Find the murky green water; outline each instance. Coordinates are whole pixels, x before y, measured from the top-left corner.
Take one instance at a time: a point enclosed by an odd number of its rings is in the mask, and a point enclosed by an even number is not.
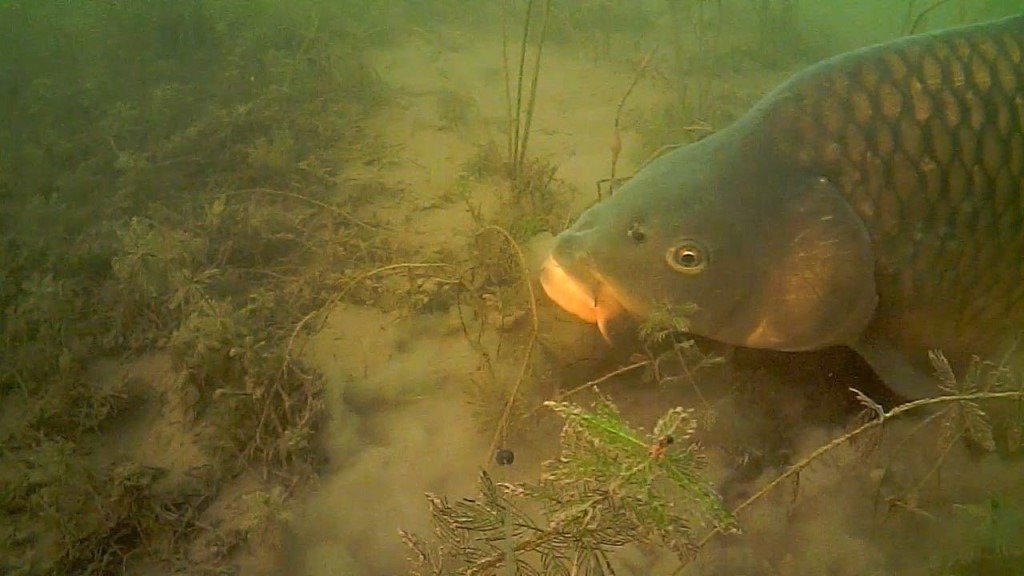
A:
[[[0,574],[397,574],[453,574],[476,564],[481,574],[1024,575],[1024,492],[1022,488],[1020,378],[992,368],[958,372],[945,393],[976,396],[907,409],[860,356],[843,348],[789,355],[689,341],[673,316],[611,348],[584,318],[605,325],[593,293],[571,315],[553,303],[536,279],[554,236],[667,148],[699,142],[729,126],[789,76],[831,55],[904,36],[1019,14],[1019,1],[663,0],[483,1],[0,0]],[[1024,130],[1024,38],[998,60],[971,60],[963,70],[975,82],[1002,83],[1008,96],[988,110],[1002,130],[996,147],[969,121],[957,137],[981,151],[936,178],[973,177],[975,197],[996,188],[1005,213],[1019,209]],[[620,412],[574,419],[559,445],[563,419],[542,403],[556,398],[590,410],[594,381]],[[1006,251],[1024,243],[1024,231],[979,217]],[[931,141],[926,116],[908,115],[900,136]],[[984,246],[949,259],[965,275],[989,256]],[[994,288],[981,304],[1013,317],[1020,306]],[[560,476],[542,464],[567,447],[570,466]],[[479,494],[481,468],[509,491]],[[640,269],[630,281],[651,286],[658,269]],[[728,516],[742,534],[711,534]],[[427,491],[465,508],[430,507]],[[864,94],[884,113],[882,89]],[[867,424],[878,410],[891,412],[884,424]],[[982,214],[966,197],[960,211]],[[955,69],[937,81],[957,83]]]

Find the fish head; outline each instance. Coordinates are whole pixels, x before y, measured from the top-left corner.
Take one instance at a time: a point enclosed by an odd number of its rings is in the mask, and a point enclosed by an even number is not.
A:
[[[686,314],[683,324],[689,333],[732,345],[793,351],[855,342],[872,318],[877,301],[871,243],[863,223],[831,183],[821,177],[765,166],[764,159],[724,156],[717,148],[699,143],[660,158],[643,169],[610,198],[587,209],[571,227],[558,235],[541,275],[542,286],[554,302],[584,320],[598,325],[607,339],[612,322],[622,314],[644,320],[656,314]]]

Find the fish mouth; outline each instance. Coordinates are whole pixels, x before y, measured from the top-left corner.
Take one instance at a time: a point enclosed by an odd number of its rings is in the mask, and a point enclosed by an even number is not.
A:
[[[610,285],[590,270],[586,281],[566,270],[553,256],[549,256],[542,268],[540,278],[541,285],[550,299],[563,309],[588,323],[596,324],[606,341],[611,342],[609,327],[611,321],[622,314],[626,310]]]

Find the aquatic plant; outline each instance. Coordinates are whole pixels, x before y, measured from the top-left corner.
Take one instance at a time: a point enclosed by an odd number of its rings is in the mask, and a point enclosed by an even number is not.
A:
[[[1024,533],[1024,511],[1011,495],[994,494],[985,501],[961,506],[961,521],[973,525],[976,532],[981,535],[979,550],[969,557],[952,559],[944,558],[942,564],[937,571],[954,576],[965,576],[981,574],[1007,574],[1020,573],[1024,568],[1024,552],[1020,547],[1020,535]]]
[[[545,40],[551,7],[551,0],[544,0],[541,25],[532,67],[527,71],[527,58],[529,42],[534,13],[534,0],[527,0],[523,24],[515,82],[512,84],[512,71],[508,56],[508,13],[503,21],[503,58],[505,74],[505,90],[508,127],[507,132],[507,155],[511,166],[510,175],[513,190],[521,193],[533,190],[525,177],[527,173],[528,146],[536,100],[536,95]],[[524,90],[526,90],[527,73],[530,74],[530,83],[524,100]]]
[[[474,117],[479,115],[479,105],[471,95],[454,90],[450,89],[440,91],[437,97],[438,116],[442,127],[447,130],[456,130],[465,128]]]
[[[610,149],[611,157],[610,176],[606,179],[598,180],[596,184],[598,201],[602,200],[602,192],[601,185],[607,183],[609,196],[613,194],[619,180],[616,175],[617,168],[622,149],[622,130],[621,130],[623,111],[626,102],[649,67],[656,52],[652,51],[639,62],[634,73],[633,78],[617,105],[613,126],[613,137]]]
[[[794,499],[799,497],[799,475],[838,449],[858,443],[869,450],[872,443],[862,439],[885,428],[891,421],[921,412],[928,414],[908,434],[921,436],[929,426],[941,432],[933,435],[938,451],[933,467],[906,489],[916,492],[939,471],[952,444],[966,440],[989,452],[1000,446],[1012,453],[1019,450],[1024,411],[1012,409],[998,429],[1005,435],[1003,440],[993,437],[995,409],[983,409],[983,403],[1006,403],[1018,407],[1024,403],[1021,380],[1003,367],[976,360],[965,374],[955,376],[941,353],[934,352],[931,359],[945,395],[885,408],[854,389],[866,411],[849,431],[816,448],[736,504],[724,507],[712,484],[700,476],[702,458],[699,445],[691,442],[698,420],[693,411],[676,408],[663,416],[650,434],[644,434],[625,423],[610,399],[600,395],[588,410],[569,402],[544,403],[565,419],[560,441],[561,455],[546,463],[537,482],[503,483],[492,478],[502,470],[481,473],[478,498],[454,500],[428,493],[436,538],[432,541],[404,532],[403,537],[411,552],[414,575],[480,574],[527,573],[609,574],[616,549],[639,542],[671,551],[680,559],[677,573],[692,562],[718,534],[738,533],[744,514],[781,486],[794,486]],[[994,494],[980,504],[961,503],[961,522],[978,524],[983,531],[976,557],[947,559],[944,569],[963,574],[971,566],[1007,566],[1019,561],[1019,553],[1009,543],[1020,526],[1021,510]],[[658,373],[659,359],[650,359],[622,368],[595,382],[602,382],[627,371],[642,368],[660,380],[674,377]],[[652,331],[652,343],[668,338],[671,328]],[[499,466],[509,462],[511,453],[501,448],[496,453]],[[905,437],[890,455],[895,463],[907,441]],[[890,497],[910,502],[918,500],[906,494]],[[563,394],[563,399],[579,391],[575,389]],[[594,381],[580,388],[593,389]],[[686,344],[674,348],[689,351]]]
[[[221,531],[205,516],[217,494],[251,464],[262,475],[267,492],[310,476],[315,455],[311,441],[322,410],[319,376],[287,354],[300,318],[326,301],[331,288],[356,265],[381,257],[370,225],[355,218],[334,201],[342,159],[357,159],[366,137],[359,124],[377,100],[377,78],[365,65],[336,4],[311,0],[290,4],[221,0],[147,3],[83,3],[70,8],[20,0],[0,4],[0,42],[10,49],[0,68],[5,87],[0,106],[21,112],[0,126],[0,243],[3,247],[0,295],[0,403],[18,407],[0,426],[0,496],[0,572],[19,574],[103,574],[122,569],[129,560],[189,565],[185,550],[194,542],[213,542],[221,552],[200,561],[209,569],[224,565],[247,531]],[[170,470],[145,465],[136,454],[96,457],[94,447],[151,407],[179,414],[197,448],[202,470]],[[142,355],[168,359],[171,380],[155,394],[156,373],[120,380],[119,371],[95,370],[100,358],[119,359],[130,373]]]
[[[739,520],[743,512],[764,499],[766,495],[790,480],[798,480],[801,472],[839,448],[850,445],[870,433],[879,431],[888,423],[904,415],[933,410],[910,434],[922,434],[925,427],[936,426],[939,431],[934,440],[940,449],[939,455],[928,472],[909,488],[911,492],[916,492],[940,469],[950,448],[956,443],[966,439],[986,451],[996,451],[996,443],[992,433],[992,411],[982,410],[982,402],[1007,402],[1018,407],[1005,420],[1007,451],[1016,452],[1020,447],[1020,431],[1024,425],[1024,413],[1018,409],[1024,402],[1024,380],[1010,372],[1006,367],[975,359],[964,375],[956,376],[943,354],[938,351],[932,351],[930,358],[944,395],[901,404],[888,410],[858,390],[851,390],[865,409],[860,422],[847,432],[812,451],[731,509],[730,513]],[[699,541],[698,548],[702,548],[723,531],[716,528]],[[993,538],[999,538],[1002,523],[994,523]],[[917,500],[901,495],[892,499]]]
[[[558,457],[546,463],[540,481],[527,483],[496,483],[485,470],[479,479],[480,498],[453,501],[428,493],[437,542],[431,543],[415,535],[403,532],[417,575],[526,573],[531,574],[614,574],[609,561],[617,549],[634,544],[664,546],[682,559],[691,557],[699,530],[710,527],[729,532],[736,526],[709,482],[701,475],[705,460],[692,437],[697,425],[688,409],[674,408],[663,415],[649,434],[635,429],[622,420],[614,403],[601,396],[587,409],[571,403],[548,402],[548,406],[564,419]],[[511,463],[511,453],[497,452],[498,465]]]

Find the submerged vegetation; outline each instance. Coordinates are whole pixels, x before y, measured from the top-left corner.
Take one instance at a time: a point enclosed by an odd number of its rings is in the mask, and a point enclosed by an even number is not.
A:
[[[548,403],[564,420],[559,457],[546,463],[542,478],[536,483],[496,484],[488,473],[483,472],[479,482],[480,498],[454,501],[428,494],[435,530],[441,540],[435,546],[412,534],[403,535],[414,556],[415,573],[422,576],[452,574],[614,574],[609,558],[616,550],[632,543],[665,547],[684,561],[693,555],[700,534],[710,529],[731,531],[735,524],[708,480],[702,476],[703,457],[692,437],[697,425],[690,412],[678,407],[667,412],[647,435],[625,424],[613,403],[603,396],[588,409],[569,403]]]
[[[417,575],[480,574],[615,574],[615,554],[627,546],[658,547],[676,556],[675,574],[685,569],[718,534],[742,534],[742,514],[788,484],[794,492],[788,505],[794,506],[800,492],[800,475],[815,465],[821,466],[835,452],[857,446],[869,460],[887,424],[908,414],[931,413],[900,441],[877,477],[880,489],[909,439],[933,433],[938,455],[923,477],[909,478],[901,491],[888,495],[888,505],[935,519],[948,514],[941,500],[930,505],[919,494],[940,470],[951,447],[965,439],[988,453],[998,450],[992,427],[995,417],[1006,435],[998,444],[1006,457],[1018,456],[1023,421],[1024,383],[1005,368],[976,360],[962,377],[956,377],[941,353],[933,353],[932,362],[944,395],[902,404],[888,411],[859,391],[852,390],[865,408],[859,423],[791,465],[729,510],[712,483],[701,475],[706,457],[694,436],[699,418],[694,411],[675,407],[659,419],[650,434],[643,434],[624,421],[612,401],[599,393],[589,410],[568,402],[546,402],[565,421],[560,438],[560,456],[545,463],[540,479],[534,482],[496,483],[486,471],[481,474],[478,498],[454,501],[427,493],[436,539],[430,542],[414,534],[402,533]],[[934,569],[947,571],[1004,570],[1024,562],[1017,545],[1024,512],[997,493],[983,503],[957,503],[961,518],[947,518],[977,526],[978,555],[966,558],[938,556]],[[997,410],[981,408],[983,402],[1007,403],[1013,408],[1008,416],[996,417]],[[495,454],[499,467],[512,463],[511,453],[504,449]],[[874,442],[863,442],[871,432],[877,435]],[[660,383],[675,378],[670,375],[658,376]],[[688,370],[681,359],[679,369]]]
[[[868,438],[875,432],[875,446],[892,422],[907,414],[927,414],[884,455],[873,456],[885,461],[874,480],[880,494],[897,460],[910,457],[905,451],[911,440],[931,445],[936,455],[925,473],[888,492],[886,506],[913,515],[950,521],[948,498],[984,527],[973,559],[945,556],[935,561],[934,570],[969,570],[968,566],[1018,566],[1021,554],[1005,547],[1008,532],[1019,527],[1020,507],[1007,512],[1003,495],[994,495],[986,505],[959,503],[960,494],[943,494],[930,501],[921,494],[936,480],[951,450],[966,443],[984,453],[999,452],[1002,458],[1018,459],[1024,415],[1020,410],[1023,383],[1005,368],[976,360],[965,374],[955,376],[940,352],[932,356],[936,376],[942,383],[942,397],[885,408],[858,390],[851,390],[864,411],[848,430],[787,465],[752,494],[727,508],[714,487],[696,476],[702,456],[699,444],[689,442],[697,421],[714,422],[714,412],[697,387],[690,372],[722,361],[704,354],[689,340],[678,340],[688,311],[672,310],[640,328],[648,356],[597,381],[643,367],[646,378],[662,383],[679,380],[690,382],[706,413],[702,419],[679,407],[662,418],[651,437],[644,439],[624,421],[610,400],[600,396],[590,410],[565,402],[546,403],[565,419],[559,457],[546,463],[538,481],[502,483],[483,471],[478,484],[479,497],[454,501],[428,493],[435,537],[432,541],[404,532],[416,574],[615,574],[615,553],[631,545],[672,551],[679,561],[674,573],[681,573],[718,534],[736,532],[744,525],[740,516],[780,487],[793,487],[792,507],[799,495],[801,474],[814,465],[827,466],[827,458],[843,450],[870,450]],[[776,66],[808,57],[801,49],[782,51],[779,46],[800,41],[795,36],[796,2],[758,2],[759,53],[783,58],[766,63]],[[661,124],[686,127],[687,140],[701,137],[728,122],[739,108],[706,95],[690,109],[685,84],[675,87],[684,104],[672,114],[686,113],[688,123],[673,115]],[[690,421],[683,453],[692,459],[672,464],[682,466],[668,471],[654,464],[672,452],[674,436],[657,434],[670,419]],[[496,146],[482,147],[468,166],[474,174],[486,173],[499,164]],[[697,19],[699,56],[714,62],[715,33],[705,29],[703,7]],[[621,146],[616,116],[611,183],[615,184],[615,166]],[[502,399],[506,416],[497,426],[507,425],[509,408],[517,401],[518,382],[509,397]],[[498,466],[510,464],[510,452],[500,448],[496,453]],[[703,122],[701,106],[708,105],[715,122]],[[649,66],[649,55],[639,64],[636,79]],[[572,389],[566,396],[591,388],[594,381]],[[683,48],[677,46],[675,65],[681,69]],[[667,344],[670,351],[651,352],[655,344]],[[1008,417],[993,405],[1011,405]],[[510,130],[510,151],[520,134]],[[701,535],[689,530],[693,525],[707,528]],[[513,171],[513,188],[520,176]]]
[[[296,480],[309,475],[316,456],[310,443],[322,410],[318,378],[288,354],[294,327],[354,265],[380,257],[370,226],[334,204],[343,161],[356,162],[369,137],[360,126],[382,93],[342,9],[326,2],[192,1],[82,3],[71,8],[58,3],[15,1],[0,4],[2,58],[0,106],[7,111],[0,129],[0,184],[2,251],[0,401],[4,408],[0,431],[1,572],[16,574],[103,574],[121,570],[130,555],[134,561],[187,562],[189,542],[216,541],[221,552],[192,561],[213,569],[262,522],[234,530],[202,519],[214,493],[253,464],[290,490]],[[187,470],[164,468],[133,447],[114,457],[94,455],[114,419],[123,424],[144,413],[156,394],[158,403],[177,406],[183,436],[195,435],[199,453]],[[151,352],[171,355],[168,377],[132,367],[133,357]],[[96,370],[101,358],[124,359],[125,369]]]
[[[460,327],[481,360],[472,395],[480,422],[505,458],[517,424],[544,406],[536,354],[540,315],[522,245],[540,232],[557,232],[564,223],[567,191],[554,160],[534,152],[547,49],[576,44],[583,58],[628,65],[635,86],[654,85],[670,95],[656,106],[621,104],[614,128],[612,183],[622,146],[618,128],[639,133],[638,158],[666,145],[698,139],[727,123],[775,77],[823,49],[798,34],[796,2],[513,2],[269,0],[170,0],[66,3],[0,0],[0,339],[0,573],[21,575],[147,573],[221,574],[233,571],[233,556],[248,545],[266,554],[278,554],[290,519],[290,498],[315,477],[324,455],[317,436],[326,412],[323,376],[302,361],[301,342],[335,302],[348,301],[406,313],[458,312]],[[536,482],[505,482],[502,471],[481,474],[477,500],[429,496],[438,540],[405,535],[419,574],[610,573],[614,554],[631,545],[667,550],[680,565],[693,560],[714,535],[743,527],[741,514],[775,488],[796,482],[805,468],[906,413],[934,407],[913,436],[937,430],[937,456],[929,473],[886,495],[890,508],[931,515],[919,494],[938,477],[949,450],[965,441],[982,452],[1019,459],[1024,428],[1019,383],[1002,367],[980,364],[956,379],[938,355],[935,360],[947,397],[886,409],[861,395],[866,419],[785,470],[738,506],[718,493],[697,436],[722,415],[698,389],[695,372],[722,362],[679,335],[687,310],[676,310],[643,327],[643,354],[599,382],[642,368],[644,381],[686,383],[702,404],[668,411],[648,434],[627,422],[609,397],[598,395],[589,409],[568,401],[595,383],[578,384],[546,405],[563,419],[560,452]],[[410,30],[435,22],[464,24],[504,21],[504,113],[498,137],[478,144],[455,185],[473,220],[465,258],[440,251],[442,262],[405,262],[406,249],[360,209],[388,191],[387,186],[346,179],[347,168],[377,167],[386,160],[368,121],[391,93],[366,58],[369,44],[399,39],[390,19],[410,21]],[[958,503],[958,519],[979,527],[984,547],[977,555],[942,560],[946,572],[967,574],[1018,556],[1022,513],[1012,494],[992,494],[985,502]],[[460,133],[485,120],[484,102],[452,88],[430,100],[443,130]],[[469,186],[498,180],[499,209],[485,214]],[[908,1],[905,27],[920,28],[942,8]],[[738,84],[730,78],[756,68],[770,71]],[[435,50],[457,41],[437,35]],[[514,371],[497,366],[513,357]]]

